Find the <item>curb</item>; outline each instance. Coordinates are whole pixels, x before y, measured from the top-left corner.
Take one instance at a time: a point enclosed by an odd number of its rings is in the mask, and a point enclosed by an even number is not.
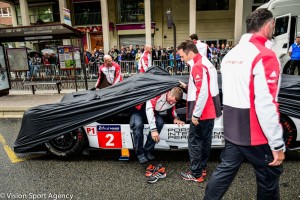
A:
[[[25,107],[0,107],[0,118],[22,118],[25,111],[31,107],[27,107],[23,106]]]

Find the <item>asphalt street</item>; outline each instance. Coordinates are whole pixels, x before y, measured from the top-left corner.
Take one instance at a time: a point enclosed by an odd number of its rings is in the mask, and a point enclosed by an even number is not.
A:
[[[187,151],[175,151],[169,152],[160,151],[154,152],[157,158],[157,162],[161,163],[166,167],[167,173],[167,177],[154,184],[148,184],[144,174],[146,166],[140,165],[131,151],[131,161],[119,161],[120,151],[93,151],[88,155],[81,155],[72,159],[60,159],[50,155],[19,155],[20,158],[13,157],[15,153],[8,151],[13,148],[13,144],[18,134],[21,123],[21,119],[0,119],[0,135],[1,139],[0,148],[0,199],[82,199],[86,200],[113,199],[120,199],[124,200],[131,199],[158,199],[183,200],[202,199],[207,182],[201,183],[183,181],[179,176],[180,170],[188,170],[188,155]],[[288,200],[300,199],[300,152],[289,152],[284,163],[284,172],[280,180],[280,187],[281,199]],[[238,199],[242,199],[249,200],[256,199],[256,185],[254,172],[250,164],[245,162],[241,167],[237,176],[223,199],[227,200]],[[220,150],[213,150],[208,165],[208,178],[219,162]]]

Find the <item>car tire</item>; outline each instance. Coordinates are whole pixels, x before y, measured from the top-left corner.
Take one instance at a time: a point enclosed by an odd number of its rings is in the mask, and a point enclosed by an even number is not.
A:
[[[297,135],[296,129],[294,124],[291,119],[284,115],[281,115],[280,117],[280,121],[282,125],[283,131],[283,138],[287,149],[291,147],[295,144]]]
[[[45,144],[46,147],[50,152],[56,156],[61,157],[71,157],[77,155],[82,152],[87,143],[87,139],[85,134],[81,128],[69,132],[63,135],[53,139],[46,143]]]

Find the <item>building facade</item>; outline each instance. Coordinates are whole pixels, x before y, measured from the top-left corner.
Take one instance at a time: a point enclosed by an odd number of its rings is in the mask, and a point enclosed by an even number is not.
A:
[[[64,23],[64,18],[63,7],[70,10],[72,26],[85,33],[84,44],[86,49],[93,50],[94,48],[103,49],[107,53],[114,45],[118,48],[123,45],[150,44],[157,46],[168,47],[174,46],[173,29],[168,29],[166,11],[170,10],[172,14],[173,22],[176,27],[176,33],[177,41],[176,46],[181,42],[188,38],[190,34],[197,33],[200,39],[205,42],[217,44],[228,43],[233,45],[238,42],[241,36],[245,31],[245,20],[247,15],[253,10],[268,1],[264,0],[52,0],[48,1],[40,0],[13,0],[5,2],[10,3],[9,10],[12,17],[12,23],[14,26],[21,25],[25,26],[37,23]]]
[[[12,24],[12,16],[11,18],[12,14],[11,11],[10,4],[4,2],[0,2],[0,27],[2,27],[11,26]]]

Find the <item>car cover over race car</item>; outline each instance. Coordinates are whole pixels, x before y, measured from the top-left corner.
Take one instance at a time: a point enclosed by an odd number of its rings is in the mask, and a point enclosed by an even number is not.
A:
[[[70,131],[109,116],[115,114],[153,98],[165,92],[178,85],[178,79],[187,82],[187,77],[178,77],[170,76],[167,72],[160,68],[156,67],[151,67],[146,73],[136,75],[126,79],[122,82],[104,89],[97,91],[86,91],[76,92],[65,95],[61,102],[56,104],[50,104],[38,106],[30,109],[25,112],[22,121],[21,129],[14,145],[14,151],[17,153],[23,153],[28,152],[34,147],[47,142],[54,138],[58,137]],[[280,113],[296,118],[300,118],[300,76],[282,75],[281,87],[278,99]],[[219,83],[221,86],[221,79],[219,76]],[[220,96],[222,91],[220,86]]]
[[[151,67],[146,73],[142,73],[132,76],[117,84],[97,91],[86,91],[76,92],[65,95],[60,103],[42,105],[28,109],[24,114],[19,134],[14,144],[14,151],[17,153],[22,153],[29,152],[33,147],[47,142],[70,131],[109,116],[115,114],[153,98],[169,90],[174,87],[179,85],[178,78],[169,75],[169,73],[158,67]]]
[[[282,77],[281,82],[280,91],[278,96],[279,108],[280,113],[282,113],[292,117],[299,118],[300,120],[300,76],[289,75],[283,74]]]

